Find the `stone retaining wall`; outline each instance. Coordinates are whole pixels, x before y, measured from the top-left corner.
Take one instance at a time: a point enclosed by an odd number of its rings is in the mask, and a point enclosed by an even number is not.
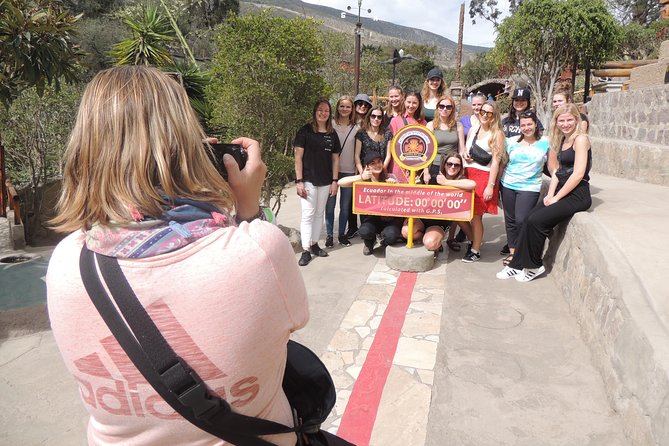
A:
[[[604,229],[592,214],[583,212],[575,215],[569,222],[559,225],[552,236],[545,260],[555,281],[559,286],[581,328],[582,336],[591,349],[593,362],[601,373],[612,408],[620,414],[630,446],[656,446],[669,445],[669,348],[666,330],[658,319],[649,297],[622,253],[608,240]]]
[[[610,92],[595,95],[588,105],[588,112],[591,124],[590,132],[593,149],[593,170],[605,174],[637,181],[665,185],[669,185],[669,84],[632,91]]]

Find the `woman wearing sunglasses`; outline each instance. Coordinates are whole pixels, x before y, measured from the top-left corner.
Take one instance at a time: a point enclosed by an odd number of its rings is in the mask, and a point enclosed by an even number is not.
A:
[[[497,274],[497,278],[504,279],[513,277],[519,282],[529,282],[545,272],[542,257],[545,241],[552,229],[559,223],[571,217],[576,213],[589,209],[592,202],[589,187],[589,173],[592,161],[591,147],[589,138],[582,128],[578,108],[573,104],[566,104],[557,108],[552,118],[549,135],[551,151],[550,156],[557,159],[558,168],[553,173],[547,195],[531,210],[520,231],[514,256],[509,265]]]
[[[364,165],[363,161],[368,153],[376,153],[384,160],[386,159],[390,142],[392,138],[391,132],[383,125],[384,120],[383,107],[377,106],[371,109],[362,122],[361,129],[355,134],[355,160],[357,171],[360,175],[364,170]]]
[[[446,234],[445,230],[449,228],[449,235],[447,244],[452,251],[460,251],[460,246],[454,238],[456,225],[451,225],[448,220],[414,219],[414,240],[421,240],[425,248],[436,253],[441,250],[443,241]],[[457,150],[452,150],[442,156],[442,162],[438,171],[434,178],[436,185],[455,187],[459,189],[470,191],[475,189],[477,183],[466,178],[463,159]],[[470,222],[464,221],[457,224],[467,236],[471,240],[473,236]],[[408,221],[405,221],[402,230],[402,234],[405,239],[408,235]]]
[[[483,214],[487,213],[497,215],[498,196],[499,192],[497,179],[501,166],[505,165],[508,159],[506,148],[506,142],[501,124],[499,111],[496,102],[488,101],[481,108],[479,113],[480,127],[474,132],[470,134],[466,144],[466,149],[464,157],[467,177],[475,181],[476,185],[474,197],[474,214],[472,219],[473,237],[470,247],[462,260],[467,263],[475,262],[481,259],[480,249],[484,235]]]
[[[427,124],[427,128],[433,133],[437,142],[437,154],[432,164],[423,172],[424,182],[427,184],[436,184],[436,177],[443,163],[443,158],[446,153],[453,151],[463,153],[465,149],[464,131],[462,125],[456,119],[456,114],[454,101],[452,97],[445,95],[440,98],[436,106],[437,114],[432,121]]]
[[[528,214],[536,204],[539,197],[542,181],[542,170],[546,160],[550,142],[545,138],[541,138],[536,114],[532,111],[527,111],[520,114],[520,123],[521,135],[507,139],[507,148],[509,159],[500,181],[504,208],[505,227],[510,254],[503,261],[503,265],[508,265],[513,258],[520,229]]]

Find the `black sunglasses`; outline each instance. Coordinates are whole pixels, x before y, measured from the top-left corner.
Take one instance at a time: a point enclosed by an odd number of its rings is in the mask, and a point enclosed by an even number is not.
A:
[[[370,117],[370,119],[383,119],[383,115],[381,114],[371,114]]]
[[[456,168],[454,167],[460,168],[462,165],[459,163],[446,162],[446,166],[450,168]]]
[[[451,110],[453,109],[453,105],[447,104],[438,104],[438,108],[441,110]]]

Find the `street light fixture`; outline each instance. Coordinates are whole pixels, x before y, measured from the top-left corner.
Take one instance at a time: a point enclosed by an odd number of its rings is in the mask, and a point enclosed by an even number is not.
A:
[[[355,34],[355,64],[354,68],[355,72],[355,92],[356,96],[359,92],[360,74],[361,45],[361,29],[362,25],[361,20],[361,10],[362,0],[358,0],[358,17],[356,25]],[[347,10],[351,12],[352,7],[348,5]],[[371,13],[373,11],[371,9],[367,9],[367,13]]]

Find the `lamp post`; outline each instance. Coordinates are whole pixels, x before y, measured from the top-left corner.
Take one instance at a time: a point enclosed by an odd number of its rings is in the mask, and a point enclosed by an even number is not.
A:
[[[360,74],[361,45],[361,29],[362,25],[361,20],[361,10],[362,0],[358,0],[358,17],[355,30],[355,62],[354,66],[355,74],[355,92],[356,96],[359,92]],[[347,10],[351,11],[352,7],[348,5]],[[371,13],[371,9],[367,9],[367,13]]]

